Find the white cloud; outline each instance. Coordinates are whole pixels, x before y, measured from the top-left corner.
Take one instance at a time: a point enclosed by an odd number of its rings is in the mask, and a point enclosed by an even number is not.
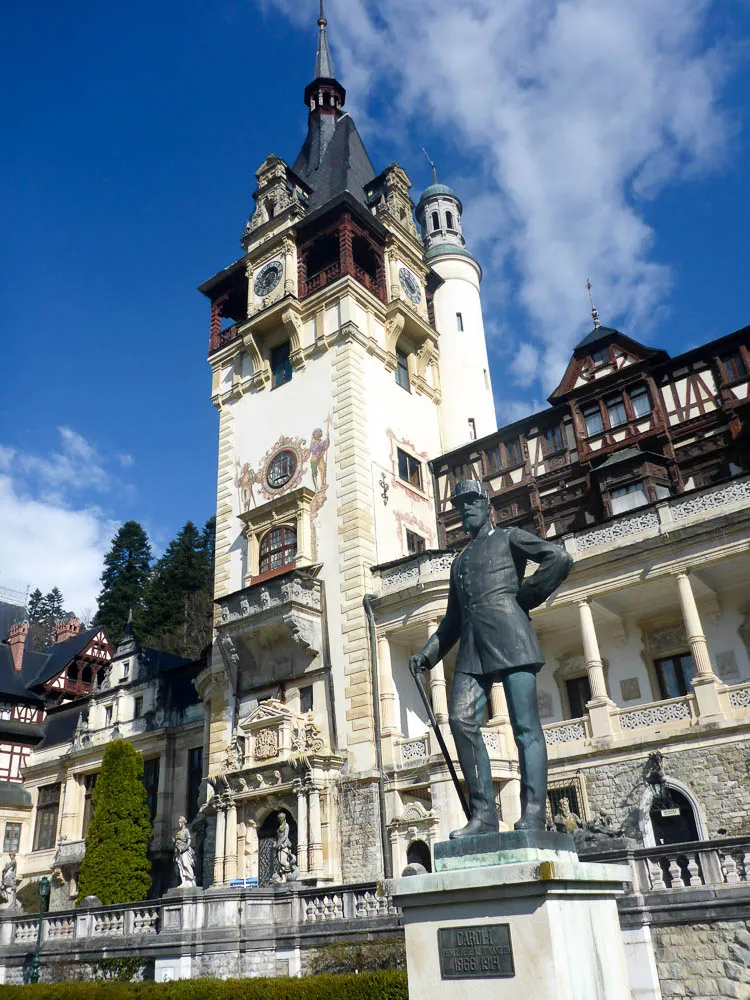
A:
[[[510,365],[510,370],[517,384],[524,388],[530,386],[536,377],[540,358],[538,349],[526,342],[521,342]]]
[[[60,449],[45,455],[25,453],[0,444],[0,585],[20,589],[39,587],[44,593],[57,585],[63,594],[66,608],[79,614],[95,609],[104,555],[119,524],[88,499],[92,492],[109,493],[114,487],[130,489],[108,472],[105,461],[94,446],[75,430],[60,427]]]
[[[128,453],[119,453],[116,457],[120,463],[123,468],[129,468],[133,466],[135,462],[133,456]]]
[[[671,271],[654,253],[654,233],[645,218],[646,202],[666,186],[719,166],[727,150],[728,120],[718,102],[726,64],[706,43],[706,23],[716,5],[712,0],[490,0],[376,0],[329,0],[327,10],[339,77],[346,83],[354,115],[392,142],[396,157],[412,156],[426,136],[437,133],[451,141],[475,167],[469,176],[447,177],[465,198],[467,235],[485,264],[484,305],[521,307],[526,322],[514,339],[535,340],[547,391],[557,382],[572,346],[590,324],[584,282],[590,274],[603,322],[619,324],[641,338],[655,310],[668,304]],[[297,21],[313,25],[309,10],[295,0],[265,0]],[[376,103],[380,99],[392,112],[384,116]],[[521,365],[519,383],[529,376]]]
[[[0,584],[24,589],[38,587],[46,593],[56,585],[64,595],[66,608],[79,614],[96,606],[103,559],[118,525],[96,508],[74,510],[23,495],[9,475],[0,473],[0,565],[3,569]]]

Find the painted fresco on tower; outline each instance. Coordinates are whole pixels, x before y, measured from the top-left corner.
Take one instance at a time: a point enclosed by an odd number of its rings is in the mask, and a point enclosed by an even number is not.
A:
[[[313,558],[317,558],[317,545],[316,516],[326,501],[328,486],[328,474],[327,461],[331,438],[332,417],[329,413],[322,425],[312,428],[309,445],[305,437],[281,435],[257,462],[243,462],[239,457],[235,458],[235,484],[240,512],[245,513],[258,506],[287,494],[300,486],[307,475],[308,467],[314,493],[310,509],[312,524],[312,544]]]

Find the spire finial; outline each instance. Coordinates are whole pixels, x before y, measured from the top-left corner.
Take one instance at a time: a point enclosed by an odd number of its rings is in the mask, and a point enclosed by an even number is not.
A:
[[[595,306],[592,293],[592,286],[589,278],[587,278],[586,285],[591,305],[591,311],[594,323],[594,328],[598,330],[601,326],[598,311]]]
[[[319,34],[316,58],[315,79],[323,78],[330,79],[335,79],[335,74],[329,48],[326,29],[327,21],[325,17],[323,0],[320,0],[320,16],[317,23],[319,27]]]
[[[431,167],[432,173],[432,184],[437,184],[438,182],[437,169],[435,163],[431,159],[429,155],[424,147],[422,147],[422,151]]]

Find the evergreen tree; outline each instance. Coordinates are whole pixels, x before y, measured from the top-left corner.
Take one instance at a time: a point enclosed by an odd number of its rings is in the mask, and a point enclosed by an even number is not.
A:
[[[98,611],[93,623],[104,627],[111,641],[116,644],[122,636],[124,627],[131,609],[137,626],[143,616],[145,589],[149,580],[151,563],[151,550],[147,534],[137,521],[127,521],[120,528],[112,541],[112,545],[104,560],[105,567],[101,577],[103,587],[98,599]]]
[[[211,518],[200,532],[192,521],[185,524],[157,563],[146,592],[145,641],[151,646],[189,658],[198,658],[210,641],[213,605],[213,575],[215,519]]]
[[[79,901],[89,895],[96,895],[105,905],[136,902],[145,898],[151,885],[151,868],[147,853],[151,827],[145,788],[142,781],[144,767],[142,755],[129,743],[120,739],[109,743],[105,748],[100,772],[93,793],[94,812],[86,835],[85,852],[78,877]]]
[[[42,651],[48,648],[54,641],[54,625],[66,616],[63,597],[59,588],[54,587],[50,592],[43,596],[38,587],[29,595],[28,614],[30,625],[31,646],[34,651]]]

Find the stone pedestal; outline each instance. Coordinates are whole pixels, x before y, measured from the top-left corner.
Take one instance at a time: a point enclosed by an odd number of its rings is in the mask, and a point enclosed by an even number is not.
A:
[[[627,866],[580,862],[567,835],[518,831],[435,844],[435,873],[392,880],[393,901],[402,908],[405,930],[410,1000],[474,1000],[480,994],[493,1000],[631,1000],[616,901],[631,873]]]

